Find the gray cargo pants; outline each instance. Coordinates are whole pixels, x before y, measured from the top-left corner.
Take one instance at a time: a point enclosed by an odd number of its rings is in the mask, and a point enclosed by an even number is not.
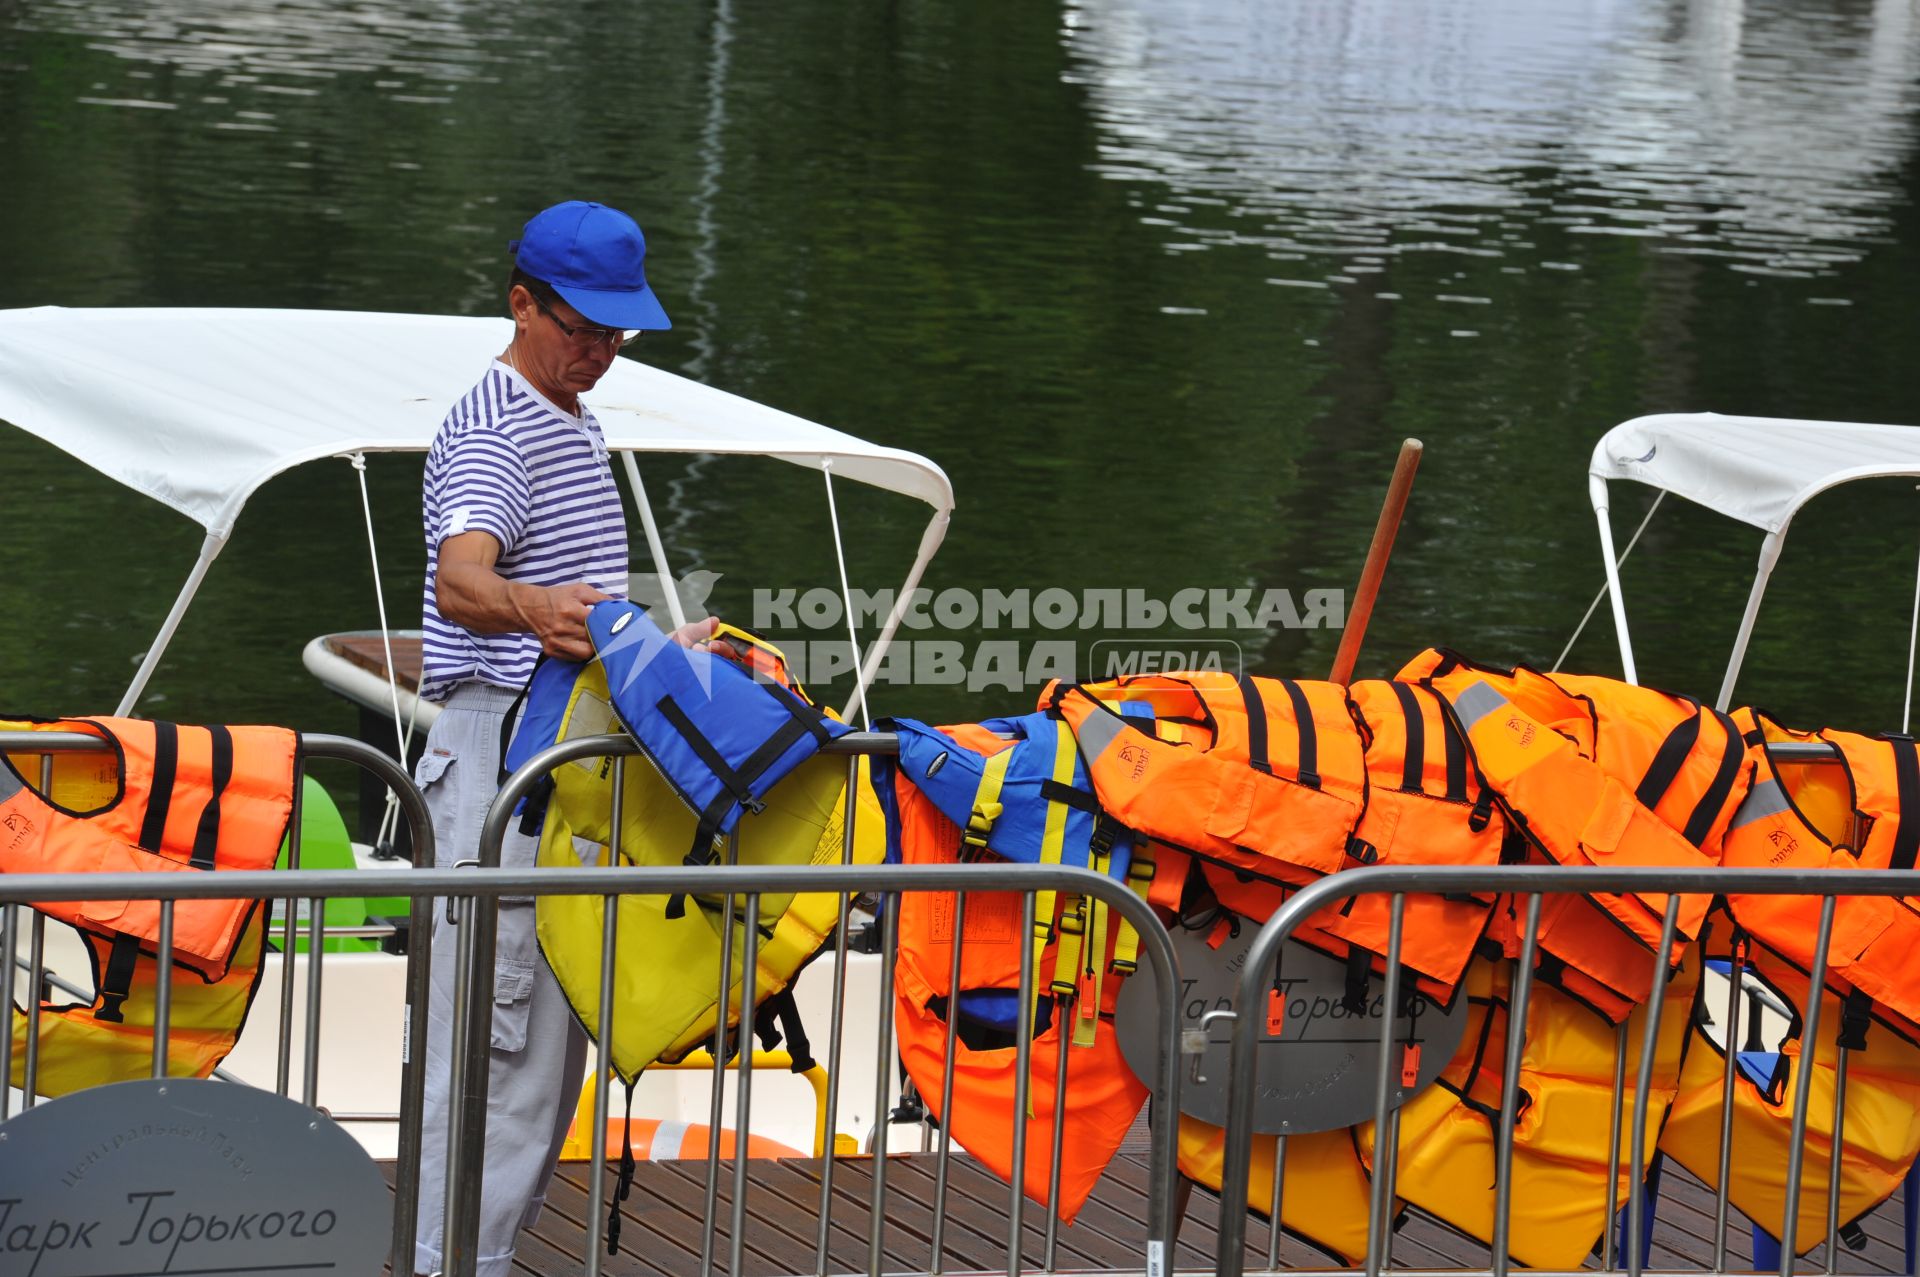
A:
[[[535,1223],[578,1099],[587,1059],[587,1039],[537,946],[533,901],[506,896],[500,907],[477,1273],[482,1277],[507,1277],[519,1231]],[[503,719],[517,693],[484,683],[458,684],[434,724],[415,774],[432,816],[438,868],[477,856],[482,820],[497,791]],[[442,1269],[443,1252],[450,1045],[457,928],[448,924],[443,904],[435,908],[415,1268],[425,1274]],[[510,830],[502,847],[502,865],[528,867],[534,862],[536,840],[519,834]]]

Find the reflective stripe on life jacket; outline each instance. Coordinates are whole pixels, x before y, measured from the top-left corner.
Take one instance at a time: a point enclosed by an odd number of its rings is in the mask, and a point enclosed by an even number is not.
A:
[[[1451,653],[1432,651],[1418,658],[1398,677],[1434,688],[1471,746],[1475,761],[1512,824],[1550,862],[1570,865],[1707,867],[1719,862],[1721,833],[1746,790],[1745,746],[1732,722],[1685,699],[1599,677],[1568,679],[1578,692],[1526,668],[1505,671],[1476,666]],[[1649,995],[1652,963],[1667,903],[1665,894],[1595,894],[1590,897],[1550,896],[1542,904],[1540,976],[1575,994],[1617,1023]],[[1675,965],[1706,914],[1707,896],[1681,897],[1673,959]]]
[[[1627,1079],[1616,1121],[1612,1106],[1618,1032],[1568,996],[1536,981],[1530,992],[1513,1148],[1509,1252],[1521,1265],[1578,1270],[1628,1194],[1633,1102],[1646,1008],[1636,1009],[1627,1030]],[[1495,1200],[1495,1157],[1504,1073],[1512,962],[1479,960],[1469,968],[1463,987],[1470,1000],[1466,1038],[1436,1085],[1414,1097],[1401,1109],[1395,1189],[1404,1199],[1485,1243],[1491,1241]],[[1668,989],[1646,1122],[1648,1141],[1656,1138],[1679,1076],[1691,984]],[[1620,1175],[1611,1198],[1607,1191],[1608,1142],[1616,1126],[1621,1139]],[[1370,1122],[1359,1129],[1358,1144],[1367,1166],[1373,1161],[1373,1130]]]
[[[1047,1204],[1058,1065],[1065,1048],[1068,1084],[1059,1095],[1063,1122],[1058,1214],[1070,1223],[1124,1139],[1148,1093],[1123,1059],[1110,1024],[1084,1047],[1066,1048],[1066,1022],[1080,1022],[1083,988],[1060,995],[1047,990],[1047,974],[1058,966],[1058,942],[1047,945],[1033,969],[1038,1006],[1019,1007],[1019,972],[1023,951],[1031,961],[1030,937],[1022,934],[1022,900],[1017,893],[974,892],[966,894],[964,920],[957,928],[958,898],[952,893],[913,891],[900,895],[895,966],[895,1033],[901,1059],[922,1098],[956,1141],[1002,1179],[1011,1181],[1013,1131],[1024,1120],[1026,1157],[1022,1188],[1030,1200]],[[890,842],[902,863],[953,863],[958,857],[961,829],[901,772],[888,792]],[[1021,1014],[1035,1015],[1028,1074],[1029,1112],[1016,1115],[1017,1055],[1012,1028]],[[1110,1020],[1119,982],[1109,980],[1090,1008],[1095,1019]],[[960,745],[986,746],[991,733],[976,725],[950,729]],[[952,1071],[952,1112],[940,1111],[948,1066]],[[1112,962],[1112,933],[1097,951],[1102,966]],[[956,936],[960,952],[959,988],[951,987]],[[950,1062],[945,1043],[950,1023],[956,1035]]]
[[[1042,704],[1058,712],[1072,727],[1103,809],[1132,830],[1272,884],[1302,885],[1345,866],[1347,846],[1364,806],[1367,779],[1360,739],[1339,684],[1200,673],[1183,676],[1144,676],[1091,685],[1051,684],[1042,694]],[[1129,702],[1150,703],[1156,719],[1182,725],[1176,741],[1125,719],[1116,707]]]
[[[1762,714],[1742,708],[1734,720],[1753,739],[1765,742],[1822,741],[1837,750],[1837,760],[1785,764],[1764,748],[1755,750],[1758,774],[1725,839],[1723,864],[1829,870],[1913,868],[1920,845],[1920,748],[1909,738],[1872,738],[1842,731],[1795,733]],[[1836,900],[1827,972],[1830,989],[1840,996],[1857,989],[1873,1000],[1878,1017],[1909,1039],[1920,1039],[1920,917],[1913,898],[1839,894]],[[1818,896],[1729,895],[1728,905],[1738,926],[1803,971],[1810,971],[1821,908]]]
[[[134,719],[78,718],[49,720],[0,719],[0,730],[72,732],[103,738],[113,746],[111,753],[54,754],[51,794],[40,794],[40,757],[24,752],[0,757],[0,873],[185,872],[272,868],[289,822],[296,737],[285,729],[266,727],[196,727]],[[173,945],[177,960],[211,981],[222,978],[257,902],[246,900],[179,900],[174,907]],[[85,931],[131,936],[150,949],[158,943],[160,907],[156,900],[53,902],[35,908]]]
[[[1845,1229],[1898,1190],[1920,1151],[1920,1048],[1870,1023],[1864,1008],[1828,992],[1823,995],[1808,1106],[1795,1249],[1802,1255],[1825,1241],[1839,1043],[1851,1030],[1856,1048],[1848,1051],[1838,1218]],[[1789,1191],[1786,1174],[1795,1097],[1807,1059],[1803,1014],[1809,991],[1808,977],[1760,943],[1746,945],[1742,1021],[1735,1077],[1728,1195],[1731,1205],[1778,1239],[1782,1234]],[[1702,981],[1690,1028],[1694,1039],[1659,1147],[1713,1190],[1717,1189],[1729,980]],[[1732,952],[1730,943],[1710,933],[1707,953],[1723,971]],[[1785,1009],[1787,1024],[1763,1031],[1762,1006],[1768,1002]],[[1719,1025],[1716,1043],[1705,1025]]]
[[[41,1003],[36,1091],[50,1099],[105,1083],[148,1078],[152,1073],[158,961],[131,937],[80,933],[92,965],[96,996],[90,1004]],[[266,926],[266,910],[252,912],[225,974],[211,982],[177,962],[170,985],[167,1049],[167,1076],[207,1078],[233,1049],[260,981]],[[11,1085],[24,1087],[28,1013],[16,1006],[11,1009],[14,1044]]]

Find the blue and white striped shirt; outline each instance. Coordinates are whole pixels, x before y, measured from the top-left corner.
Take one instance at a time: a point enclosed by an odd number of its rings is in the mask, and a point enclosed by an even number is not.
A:
[[[578,418],[560,411],[510,367],[495,361],[480,382],[449,411],[426,457],[423,490],[423,520],[427,550],[423,614],[424,643],[421,693],[427,700],[443,700],[458,681],[475,680],[516,689],[524,685],[541,650],[532,634],[476,635],[439,614],[434,587],[441,542],[462,532],[483,531],[495,537],[503,548],[494,570],[507,580],[545,586],[584,582],[611,596],[624,597],[628,586],[628,551],[624,519],[602,431],[584,404]]]

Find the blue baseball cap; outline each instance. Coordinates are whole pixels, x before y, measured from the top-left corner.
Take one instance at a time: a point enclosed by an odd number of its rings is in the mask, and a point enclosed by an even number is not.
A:
[[[508,244],[519,269],[551,285],[554,291],[590,322],[610,328],[642,330],[670,330],[671,322],[645,279],[644,262],[647,247],[641,229],[629,215],[602,204],[575,200],[557,204],[538,213],[524,225],[522,237]]]

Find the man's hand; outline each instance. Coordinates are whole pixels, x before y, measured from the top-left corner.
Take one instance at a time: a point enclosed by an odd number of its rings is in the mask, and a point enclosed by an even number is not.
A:
[[[595,655],[586,621],[593,605],[611,597],[581,582],[551,587],[509,585],[509,595],[523,623],[522,629],[535,635],[548,655],[575,661],[588,661]]]
[[[696,647],[706,642],[711,638],[719,623],[719,618],[711,616],[689,622],[670,633],[668,637],[675,643],[683,647],[690,648]]]
[[[591,606],[610,597],[582,582],[549,587],[508,582],[494,570],[502,547],[489,532],[466,532],[442,542],[434,588],[437,608],[449,620],[479,634],[532,633],[548,654],[580,662],[594,656],[585,621]]]

